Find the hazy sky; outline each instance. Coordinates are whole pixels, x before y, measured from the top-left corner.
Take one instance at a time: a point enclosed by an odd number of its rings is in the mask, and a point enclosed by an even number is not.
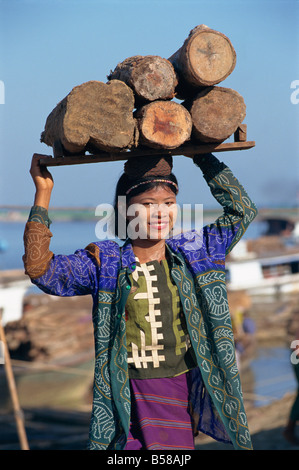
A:
[[[260,207],[272,204],[299,204],[299,143],[298,139],[299,109],[299,2],[295,0],[130,0],[0,0],[0,186],[0,204],[32,205],[34,189],[29,173],[31,157],[34,152],[50,155],[53,150],[40,142],[40,136],[48,115],[60,100],[68,94],[73,87],[89,80],[106,81],[106,76],[119,62],[133,55],[157,55],[167,58],[180,48],[192,28],[203,23],[227,35],[234,46],[237,54],[237,63],[232,75],[219,85],[235,89],[243,96],[247,107],[246,123],[248,130],[248,140],[256,140],[256,147],[250,150],[218,154],[231,168]],[[122,162],[51,168],[55,183],[52,206],[73,205],[96,206],[103,202],[112,203],[115,184],[123,169]],[[213,201],[202,179],[200,170],[196,170],[189,159],[179,156],[174,158],[174,171],[180,183],[180,202],[213,205]]]

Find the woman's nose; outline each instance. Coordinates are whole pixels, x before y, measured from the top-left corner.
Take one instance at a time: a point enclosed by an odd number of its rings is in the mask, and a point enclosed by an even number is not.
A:
[[[163,208],[162,208],[158,206],[153,208],[151,213],[153,217],[160,219],[168,218],[168,211]]]

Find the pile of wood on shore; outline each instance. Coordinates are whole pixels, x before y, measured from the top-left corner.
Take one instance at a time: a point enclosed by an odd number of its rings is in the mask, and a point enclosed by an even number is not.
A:
[[[44,130],[41,135],[41,141],[59,151],[61,156],[83,155],[87,152],[118,152],[140,148],[163,149],[175,149],[186,143],[221,143],[238,132],[237,140],[246,141],[246,126],[242,124],[246,114],[246,106],[243,98],[237,91],[217,85],[228,77],[236,66],[236,53],[230,40],[223,34],[204,25],[199,25],[192,30],[180,49],[167,59],[154,55],[128,57],[107,75],[108,83],[92,80],[75,87],[52,111],[47,118]]]
[[[45,363],[76,364],[94,357],[93,328],[91,314],[91,300],[85,296],[70,298],[58,298],[44,295],[28,296],[24,306],[24,310],[21,320],[10,322],[5,326],[6,338],[12,360],[39,361]]]

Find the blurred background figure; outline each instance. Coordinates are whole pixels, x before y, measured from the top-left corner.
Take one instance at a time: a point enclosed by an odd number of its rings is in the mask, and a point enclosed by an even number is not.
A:
[[[256,325],[253,319],[250,317],[249,312],[252,302],[248,294],[244,291],[230,291],[228,294],[229,306],[232,318],[232,322],[235,340],[236,353],[236,357],[239,371],[244,370],[250,363],[254,356],[256,345]]]

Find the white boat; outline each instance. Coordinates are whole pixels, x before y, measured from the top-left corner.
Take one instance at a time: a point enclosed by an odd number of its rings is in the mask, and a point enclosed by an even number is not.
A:
[[[253,240],[240,240],[229,257],[226,265],[227,271],[227,282],[228,288],[232,291],[245,289],[249,294],[258,295],[262,294],[269,295],[281,293],[288,294],[299,292],[299,222],[297,217],[288,217],[281,215],[271,215],[263,216],[262,221],[266,229],[263,235]]]
[[[289,293],[299,292],[299,250],[298,253],[257,258],[240,259],[228,262],[226,266],[227,272],[227,285],[230,290],[246,290],[250,294],[266,294]]]
[[[26,293],[32,285],[30,279],[25,275],[23,270],[9,270],[0,272],[0,311],[2,314],[2,326],[5,326],[7,323],[21,319],[23,312],[23,304]]]

